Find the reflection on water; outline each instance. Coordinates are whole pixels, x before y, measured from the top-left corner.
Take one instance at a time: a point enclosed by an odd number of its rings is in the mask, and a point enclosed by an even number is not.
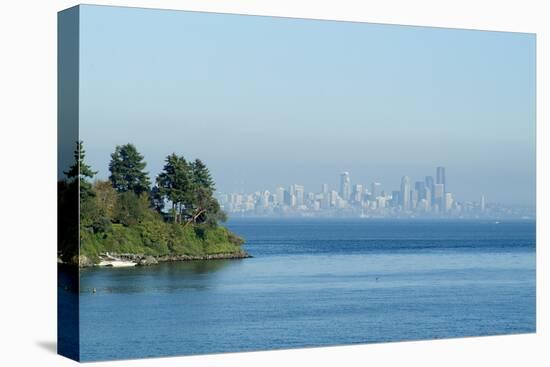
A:
[[[219,259],[221,260],[201,260],[177,262],[167,262],[149,266],[142,266],[119,268],[89,268],[81,270],[80,293],[93,293],[97,294],[102,293],[127,293],[150,292],[174,292],[184,289],[192,289],[199,290],[208,288],[210,284],[215,283],[217,278],[216,272],[222,271],[227,267],[234,266],[239,263],[240,259],[232,260]]]

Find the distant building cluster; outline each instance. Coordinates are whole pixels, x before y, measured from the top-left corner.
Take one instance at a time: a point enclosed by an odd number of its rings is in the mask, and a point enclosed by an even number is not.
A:
[[[479,201],[469,201],[459,202],[447,188],[445,167],[436,167],[436,176],[427,176],[421,181],[414,181],[408,176],[402,176],[399,190],[385,191],[380,182],[372,182],[369,186],[361,184],[352,184],[349,172],[340,173],[338,190],[331,189],[328,184],[322,184],[319,191],[306,191],[304,185],[292,184],[287,188],[279,187],[272,191],[266,190],[249,193],[218,193],[218,199],[223,209],[232,215],[255,216],[352,216],[380,218],[387,217],[462,217],[466,218],[485,217],[527,217],[531,214],[522,209],[506,208],[500,205],[488,205],[485,195],[480,195]]]

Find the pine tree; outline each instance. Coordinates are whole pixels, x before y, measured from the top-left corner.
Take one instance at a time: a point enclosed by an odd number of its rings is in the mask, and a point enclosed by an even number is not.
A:
[[[206,166],[200,159],[196,159],[191,165],[192,171],[193,183],[196,189],[200,188],[209,192],[213,193],[215,189],[214,185],[214,181],[211,175],[209,170]]]
[[[225,215],[221,210],[218,201],[214,198],[215,184],[209,170],[206,166],[200,159],[196,159],[192,164],[193,190],[193,213],[190,220],[195,223],[204,223],[206,222],[211,225],[215,225],[218,219],[224,219]]]
[[[182,218],[192,206],[192,201],[193,185],[191,168],[184,157],[179,157],[174,153],[166,157],[166,163],[162,171],[157,178],[157,183],[160,194],[172,203],[172,213],[174,222],[181,222]]]
[[[85,163],[85,151],[83,147],[83,141],[77,141],[76,146],[74,153],[74,159],[75,163],[70,167],[68,171],[64,171],[64,173],[67,177],[70,182],[79,182],[80,190],[80,194],[81,200],[83,200],[94,195],[92,187],[88,180],[92,178],[97,172],[92,170],[90,166]]]
[[[119,193],[126,192],[133,192],[138,195],[149,191],[150,183],[148,173],[144,171],[146,164],[143,160],[144,158],[137,150],[134,145],[130,144],[115,147],[115,152],[111,154],[111,160],[109,166],[110,174],[109,179],[114,187]]]

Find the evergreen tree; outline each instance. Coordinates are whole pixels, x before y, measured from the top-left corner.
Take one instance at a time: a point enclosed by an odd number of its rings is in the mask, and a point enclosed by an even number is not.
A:
[[[187,215],[187,211],[192,207],[193,189],[192,173],[191,168],[184,157],[180,157],[173,153],[167,157],[165,165],[162,171],[157,178],[157,183],[160,194],[172,203],[172,213],[174,222],[181,222],[182,217]]]
[[[82,201],[94,195],[91,184],[87,181],[90,179],[98,172],[92,170],[90,166],[85,163],[85,151],[83,147],[83,141],[77,141],[76,146],[74,153],[74,159],[75,163],[70,167],[68,171],[64,171],[64,174],[68,177],[69,182],[74,183],[79,182],[80,190],[80,195]]]
[[[215,225],[218,220],[225,220],[226,216],[221,210],[218,202],[213,196],[215,189],[214,181],[209,170],[206,166],[200,159],[196,159],[191,165],[192,169],[193,185],[193,212],[190,220],[195,223],[206,223],[210,225]]]
[[[116,146],[115,152],[111,154],[111,160],[109,166],[110,174],[109,179],[116,191],[120,193],[127,192],[133,192],[138,195],[149,191],[150,183],[148,173],[144,171],[146,164],[143,160],[144,158],[137,150],[133,144],[128,144],[120,146]]]
[[[215,189],[214,185],[214,181],[211,175],[209,170],[206,166],[200,159],[196,159],[191,165],[192,171],[193,182],[195,189],[200,188],[208,192],[213,193]]]

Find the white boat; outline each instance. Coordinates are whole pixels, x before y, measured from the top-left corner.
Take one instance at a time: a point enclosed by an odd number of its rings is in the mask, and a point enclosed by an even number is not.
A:
[[[109,267],[132,267],[137,265],[137,263],[131,261],[115,260],[102,260],[98,265],[98,266]]]
[[[137,263],[132,261],[124,260],[122,260],[118,258],[111,255],[107,252],[107,253],[103,255],[108,259],[106,259],[101,260],[98,266],[109,267],[132,267],[137,265]]]

